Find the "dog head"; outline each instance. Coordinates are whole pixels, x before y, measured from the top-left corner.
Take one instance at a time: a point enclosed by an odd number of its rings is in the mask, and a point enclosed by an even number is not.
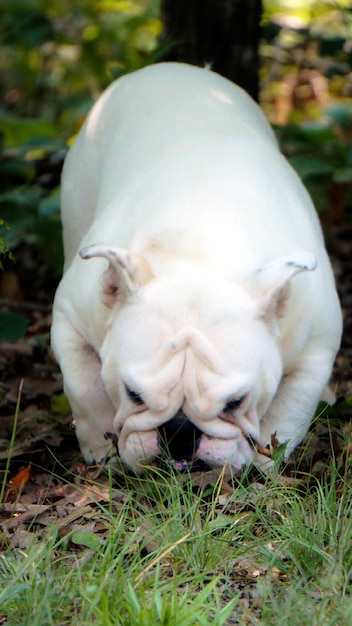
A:
[[[110,309],[105,340],[101,349],[102,377],[107,393],[116,409],[114,427],[118,440],[119,453],[123,461],[136,471],[160,456],[168,457],[175,467],[199,459],[210,466],[230,465],[235,471],[250,463],[254,455],[252,441],[259,440],[260,423],[277,391],[282,375],[282,363],[279,345],[280,325],[288,298],[290,281],[295,274],[315,268],[315,258],[309,253],[298,251],[288,257],[281,257],[252,272],[240,286],[229,279],[220,278],[214,269],[180,262],[155,276],[147,263],[124,250],[99,244],[81,250],[81,258],[105,257],[109,265],[102,277],[102,303]]]

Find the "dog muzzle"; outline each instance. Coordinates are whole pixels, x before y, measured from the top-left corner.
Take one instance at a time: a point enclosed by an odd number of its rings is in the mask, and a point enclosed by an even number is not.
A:
[[[180,409],[176,415],[157,429],[158,444],[160,449],[160,465],[165,465],[177,471],[204,471],[208,469],[206,463],[197,457],[197,451],[201,441],[202,435],[202,431],[190,421],[183,411]]]
[[[162,467],[167,467],[176,471],[202,471],[221,466],[229,465],[234,472],[239,471],[244,465],[248,465],[252,462],[254,454],[253,446],[240,428],[232,427],[232,436],[228,438],[223,438],[205,433],[187,417],[188,416],[180,409],[175,416],[163,424],[150,430],[140,431],[132,430],[128,435],[118,442],[118,448],[121,459],[137,473],[142,472],[144,466],[156,463]]]

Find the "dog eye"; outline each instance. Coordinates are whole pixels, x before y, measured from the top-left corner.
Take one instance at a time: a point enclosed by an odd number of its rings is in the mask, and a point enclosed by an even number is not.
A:
[[[239,398],[234,398],[228,401],[223,410],[225,414],[226,413],[231,413],[238,409],[245,397],[246,396],[243,396]]]
[[[134,404],[138,405],[142,405],[145,403],[144,402],[140,395],[138,394],[132,390],[126,385],[125,384],[126,391],[129,398]]]

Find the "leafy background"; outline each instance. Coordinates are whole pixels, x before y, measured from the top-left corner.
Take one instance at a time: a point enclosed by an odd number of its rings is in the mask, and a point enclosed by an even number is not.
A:
[[[72,141],[93,102],[107,84],[125,72],[136,68],[151,59],[161,27],[156,5],[146,2],[104,1],[58,2],[11,0],[2,2],[0,8],[0,78],[2,106],[0,110],[1,154],[1,175],[0,190],[1,218],[12,227],[6,231],[6,225],[2,225],[2,238],[11,250],[22,242],[34,245],[45,258],[54,275],[59,276],[62,265],[59,210],[59,174],[67,147]]]
[[[165,48],[160,37],[162,31],[158,2],[145,0],[115,0],[63,2],[40,0],[3,0],[0,6],[0,94],[2,105],[0,112],[1,153],[0,188],[1,218],[0,233],[8,248],[13,249],[23,242],[33,245],[45,259],[54,276],[60,276],[62,264],[59,210],[59,173],[67,147],[72,142],[93,102],[110,82],[124,73],[161,58]],[[331,208],[331,198],[345,204],[351,202],[352,162],[351,132],[352,52],[351,45],[352,13],[348,2],[276,2],[268,0],[264,5],[261,82],[262,104],[271,121],[279,127],[278,134],[284,150],[312,193],[320,212]]]

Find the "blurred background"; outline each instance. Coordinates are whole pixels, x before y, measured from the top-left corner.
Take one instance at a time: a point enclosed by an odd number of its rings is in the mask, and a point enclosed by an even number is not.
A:
[[[271,122],[276,128],[282,148],[312,193],[318,210],[334,221],[341,220],[347,206],[351,206],[352,158],[351,132],[352,124],[352,10],[350,1],[274,0],[239,2],[164,1],[161,6],[159,0],[50,0],[0,0],[0,209],[2,248],[14,251],[22,242],[34,246],[54,277],[60,276],[62,264],[59,211],[59,176],[65,152],[72,142],[93,102],[110,82],[125,73],[159,60],[174,58],[194,62],[211,61],[216,70],[237,80],[260,101]],[[258,58],[250,57],[247,72],[245,60],[250,46]],[[37,297],[46,299],[46,294],[39,291]]]

